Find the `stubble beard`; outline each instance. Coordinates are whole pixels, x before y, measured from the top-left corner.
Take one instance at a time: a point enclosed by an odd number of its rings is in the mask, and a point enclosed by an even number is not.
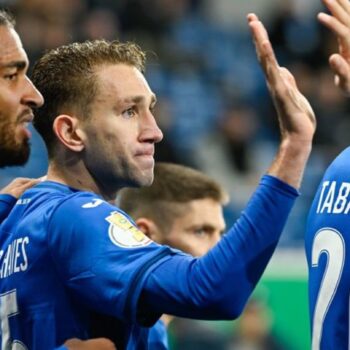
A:
[[[11,166],[17,166],[24,165],[27,161],[29,157],[30,151],[30,144],[28,138],[22,138],[19,143],[16,139],[16,132],[15,127],[13,124],[6,122],[0,122],[0,168]]]

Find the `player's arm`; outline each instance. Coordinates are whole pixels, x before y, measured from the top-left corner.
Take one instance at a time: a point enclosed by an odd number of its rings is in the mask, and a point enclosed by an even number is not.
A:
[[[30,188],[36,184],[41,180],[39,179],[21,178],[17,178],[0,190],[0,223],[6,218],[18,199],[23,193],[26,190]]]
[[[350,95],[350,4],[348,0],[323,0],[324,5],[328,8],[331,14],[321,13],[318,14],[318,20],[333,32],[337,38],[338,44],[338,53],[332,54],[329,58],[329,63],[331,68],[335,75],[335,85],[339,87],[345,94]]]
[[[261,182],[238,221],[223,237],[218,244],[203,257],[196,259],[190,256],[174,255],[149,273],[144,283],[141,298],[138,304],[140,320],[149,312],[164,313],[185,317],[205,319],[233,319],[239,316],[243,309],[247,300],[258,282],[276,246],[289,213],[297,196],[297,191],[292,187],[273,177],[267,175],[262,178]]]

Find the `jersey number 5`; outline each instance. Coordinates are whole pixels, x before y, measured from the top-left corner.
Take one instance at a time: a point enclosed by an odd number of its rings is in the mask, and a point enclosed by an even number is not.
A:
[[[13,290],[6,293],[0,295],[0,311],[1,333],[1,350],[27,350],[27,347],[21,342],[17,340],[12,341],[10,336],[9,317],[15,316],[18,312],[17,299],[16,290]]]
[[[326,267],[319,290],[313,320],[312,350],[319,350],[321,341],[324,320],[335,294],[342,274],[345,256],[345,245],[342,235],[337,231],[331,228],[323,228],[316,233],[313,244],[312,251],[312,267],[318,267],[318,262],[320,257],[323,253],[327,255],[327,262]]]

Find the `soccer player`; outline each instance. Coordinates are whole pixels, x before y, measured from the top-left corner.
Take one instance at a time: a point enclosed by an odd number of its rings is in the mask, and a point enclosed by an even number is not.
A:
[[[140,230],[157,243],[164,244],[183,251],[193,256],[200,257],[207,253],[220,239],[225,230],[225,224],[223,214],[223,205],[228,201],[228,195],[219,184],[209,177],[199,171],[180,165],[159,162],[155,164],[154,173],[154,180],[151,186],[139,188],[125,188],[118,192],[118,207],[129,214],[135,221]],[[149,344],[149,349],[167,349],[167,342],[166,327],[173,318],[169,315],[164,315],[150,331]]]
[[[28,59],[19,37],[14,28],[14,20],[5,11],[0,11],[0,120],[0,167],[25,164],[29,156],[29,141],[30,133],[27,127],[33,118],[33,114],[32,109],[40,106],[43,102],[43,98],[26,75],[28,67]],[[3,192],[17,196],[24,190],[32,186],[36,180],[24,179],[25,178],[16,180],[4,189]],[[9,196],[2,196],[1,201],[8,201],[12,204],[13,199]],[[7,212],[2,212],[0,205],[0,218],[4,218]]]
[[[350,344],[349,333],[350,322],[349,324],[350,264],[350,258],[349,251],[350,247],[349,234],[350,221],[349,217],[350,203],[350,174],[349,170],[350,158],[350,150],[348,147],[333,161],[326,171],[317,191],[309,213],[305,242],[306,251],[309,268],[309,303],[312,334],[312,349],[348,349]],[[321,13],[317,16],[321,23],[330,29],[337,36],[339,47],[339,53],[331,55],[329,61],[331,68],[335,74],[335,84],[347,94],[350,95],[350,3],[345,0],[323,0],[330,13]]]
[[[147,186],[153,182],[154,146],[163,138],[152,113],[156,98],[143,75],[145,55],[136,44],[100,41],[70,44],[48,52],[34,66],[33,81],[43,95],[46,103],[36,111],[34,124],[47,145],[50,161],[47,180],[25,192],[0,228],[0,306],[6,304],[6,310],[1,310],[2,342],[21,344],[33,349],[49,349],[73,336],[84,338],[89,336],[91,311],[113,316],[123,321],[122,341],[128,349],[147,349],[149,328],[164,313],[203,319],[230,319],[238,317],[274,251],[286,220],[296,197],[305,165],[310,153],[315,126],[315,119],[311,107],[298,90],[293,77],[286,69],[279,66],[263,25],[253,13],[248,18],[259,58],[278,114],[282,140],[275,158],[240,218],[214,248],[201,258],[194,258],[173,249],[155,243],[142,233],[127,215],[109,202],[115,198],[117,191],[126,186]]]
[[[19,165],[25,164],[28,159],[30,151],[29,143],[30,133],[27,127],[33,118],[33,114],[32,109],[43,105],[43,98],[27,76],[28,60],[20,39],[14,28],[15,23],[12,17],[7,13],[0,9],[0,167]],[[0,223],[4,220],[19,196],[27,189],[38,183],[39,179],[18,178],[0,191]],[[88,350],[90,349],[111,350],[115,348],[111,342],[106,339],[96,339],[88,341],[82,341],[78,339],[69,339],[59,350],[67,349],[74,350]],[[1,310],[6,310],[7,306],[6,303],[0,306]],[[7,348],[8,344],[3,342],[1,348]],[[2,341],[7,330],[2,327],[3,336]]]

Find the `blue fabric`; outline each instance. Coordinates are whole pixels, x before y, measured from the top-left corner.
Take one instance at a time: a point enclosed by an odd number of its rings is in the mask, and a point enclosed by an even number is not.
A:
[[[350,235],[350,174],[349,170],[350,158],[350,148],[346,148],[333,162],[326,171],[320,184],[309,212],[305,240],[305,246],[309,270],[309,297],[310,319],[314,345],[313,349],[348,349],[349,339],[349,305],[350,283],[350,261],[349,257]]]
[[[7,194],[0,194],[0,224],[4,221],[15,204],[17,200],[16,198],[11,195]]]
[[[168,348],[168,339],[166,327],[162,319],[159,319],[151,329],[150,328],[148,339],[148,349],[167,350]]]
[[[95,194],[76,190],[60,184],[48,181],[41,183],[24,194],[0,228],[0,305],[7,305],[2,314],[8,314],[9,332],[2,334],[14,341],[20,341],[32,350],[46,350],[62,344],[71,337],[89,339],[90,311],[110,315],[124,322],[127,349],[149,349],[149,328],[163,313],[208,319],[234,318],[238,316],[265,267],[277,243],[288,214],[297,195],[297,191],[272,176],[265,176],[240,219],[215,248],[199,260],[180,252],[154,243],[141,233],[127,215]],[[159,332],[160,339],[165,335]]]
[[[270,176],[264,176],[259,186],[239,219],[217,245],[204,256],[198,259],[187,256],[175,256],[170,260],[166,260],[161,264],[149,275],[143,290],[143,307],[159,312],[178,316],[205,319],[232,319],[238,317],[242,311],[246,302],[261,276],[276,246],[291,208],[298,193],[295,189]]]

